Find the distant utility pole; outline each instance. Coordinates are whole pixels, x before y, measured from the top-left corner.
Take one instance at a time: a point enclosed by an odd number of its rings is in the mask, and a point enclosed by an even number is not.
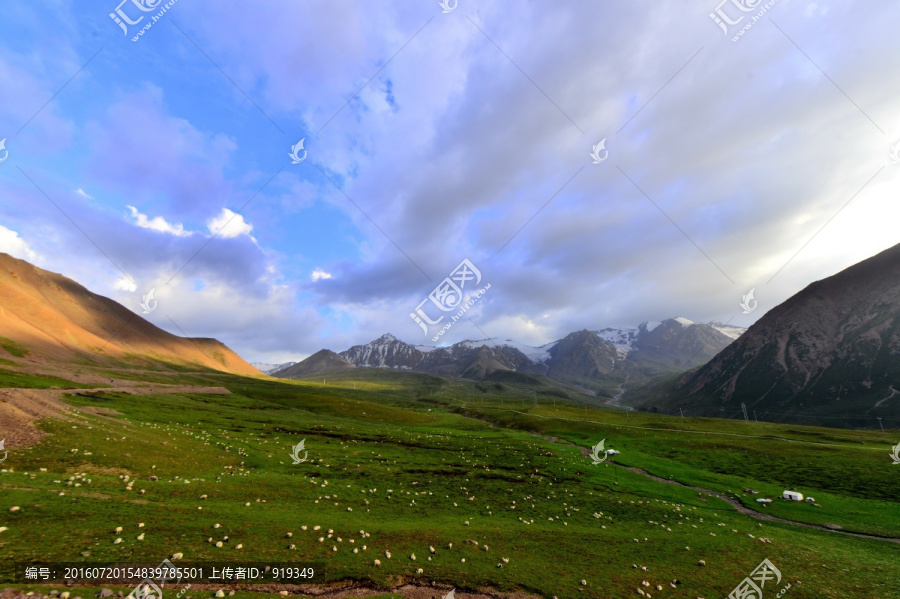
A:
[[[755,422],[758,422],[757,416],[755,410],[754,411],[754,418]]]
[[[681,414],[681,418],[684,418],[683,413],[683,412],[682,408],[679,408],[680,414]]]
[[[879,422],[880,428],[881,426],[881,431],[884,432],[882,421],[882,419],[881,417],[877,417],[877,419]]]
[[[749,423],[749,421],[746,407],[744,402],[741,402],[741,406],[743,413],[745,421],[745,423]]]

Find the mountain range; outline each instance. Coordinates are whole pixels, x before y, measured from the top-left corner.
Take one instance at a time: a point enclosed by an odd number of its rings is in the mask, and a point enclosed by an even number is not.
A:
[[[682,372],[709,360],[741,334],[744,329],[716,323],[702,324],[680,317],[659,322],[644,323],[635,328],[588,330],[574,332],[559,340],[537,347],[516,343],[510,340],[499,342],[491,340],[463,341],[447,347],[412,345],[387,334],[367,344],[354,346],[340,353],[323,350],[298,363],[271,370],[269,374],[283,378],[299,378],[353,368],[384,368],[420,372],[441,376],[482,380],[498,372],[511,372],[540,375],[585,389],[602,397],[615,397],[626,384],[641,383],[662,375]]]
[[[0,253],[0,346],[3,363],[38,367],[56,362],[151,368],[207,368],[244,375],[259,375],[261,370],[280,378],[299,378],[345,372],[360,368],[382,368],[454,378],[531,381],[543,376],[616,403],[656,411],[693,416],[744,418],[844,427],[877,427],[879,420],[900,421],[900,249],[899,245],[811,285],[764,314],[749,330],[720,323],[698,323],[679,317],[632,327],[574,331],[561,339],[536,347],[510,341],[481,340],[460,342],[446,347],[408,344],[389,334],[338,353],[324,349],[297,363],[250,365],[216,339],[178,337],[159,328],[113,300],[93,293],[70,279]]]

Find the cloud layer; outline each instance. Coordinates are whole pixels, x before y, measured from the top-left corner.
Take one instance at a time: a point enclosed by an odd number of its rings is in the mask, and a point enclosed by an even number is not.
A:
[[[268,0],[247,8],[179,3],[135,44],[99,9],[60,9],[55,51],[29,4],[14,1],[0,57],[0,79],[11,92],[0,113],[12,157],[0,166],[0,246],[31,257],[135,308],[142,292],[156,287],[162,314],[156,323],[173,332],[218,337],[252,360],[281,361],[369,340],[389,331],[413,343],[425,340],[409,313],[466,257],[492,286],[474,312],[443,339],[491,337],[541,344],[577,329],[631,324],[678,315],[745,325],[810,283],[896,244],[898,165],[889,156],[900,135],[898,62],[892,43],[900,6],[859,7],[780,0],[735,43],[710,18],[714,2],[610,3],[465,2],[446,15],[435,3],[287,2]],[[737,303],[754,287],[759,310],[744,316]],[[309,157],[294,166],[287,153],[302,138]],[[591,148],[605,138],[609,156],[593,165]],[[102,52],[59,91],[102,45]],[[58,90],[59,95],[13,135]]]

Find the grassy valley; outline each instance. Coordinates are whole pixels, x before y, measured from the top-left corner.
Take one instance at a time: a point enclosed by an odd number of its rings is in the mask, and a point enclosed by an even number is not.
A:
[[[0,553],[6,562],[57,561],[157,563],[180,552],[183,562],[295,562],[315,566],[316,583],[350,581],[384,592],[408,583],[433,588],[435,596],[483,590],[543,597],[654,597],[724,597],[766,557],[781,570],[790,597],[898,597],[893,582],[900,573],[900,471],[887,454],[897,435],[706,419],[689,419],[599,408],[548,385],[529,391],[517,381],[455,381],[427,375],[363,369],[336,378],[284,381],[207,372],[140,374],[139,392],[115,388],[65,392],[64,401],[78,410],[36,422],[46,437],[27,447],[12,447],[0,478],[4,503],[21,509],[0,514]],[[706,491],[723,494],[749,509],[781,519],[866,535],[870,538],[752,517]],[[584,451],[601,440],[621,453],[595,466]],[[814,496],[817,505],[777,500],[784,488]],[[290,448],[305,439],[306,463],[292,464]],[[188,595],[212,596],[214,589],[196,590]],[[774,498],[764,509],[754,499]],[[179,385],[179,392],[168,392],[162,384]],[[83,597],[98,591],[77,589]]]

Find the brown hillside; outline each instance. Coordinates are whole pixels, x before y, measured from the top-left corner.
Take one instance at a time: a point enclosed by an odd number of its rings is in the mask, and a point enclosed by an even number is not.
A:
[[[183,365],[192,364],[238,374],[259,375],[258,371],[222,343],[214,339],[177,337],[155,326],[113,300],[96,294],[64,276],[44,270],[0,252],[0,336],[22,345],[30,351],[28,358],[69,361],[81,355],[95,359],[110,358],[150,358]]]
[[[878,428],[878,418],[896,422],[900,419],[900,403],[897,399],[900,377],[900,248],[899,244],[825,279],[813,283],[764,315],[745,333],[703,367],[686,375],[676,384],[671,397],[657,403],[664,410],[682,409],[686,415],[743,417],[741,402],[761,420],[853,427]]]

